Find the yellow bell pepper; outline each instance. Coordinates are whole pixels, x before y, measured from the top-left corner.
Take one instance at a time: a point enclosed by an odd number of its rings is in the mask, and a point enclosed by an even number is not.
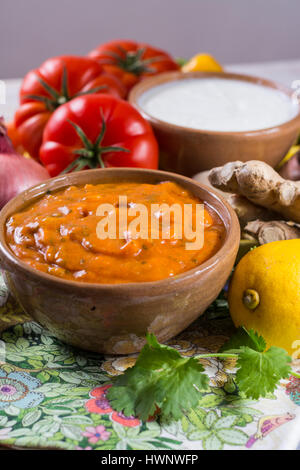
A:
[[[189,60],[185,65],[183,65],[181,70],[184,72],[192,72],[196,71],[213,72],[219,72],[223,71],[223,70],[222,66],[218,63],[214,57],[209,54],[202,53],[196,55]]]

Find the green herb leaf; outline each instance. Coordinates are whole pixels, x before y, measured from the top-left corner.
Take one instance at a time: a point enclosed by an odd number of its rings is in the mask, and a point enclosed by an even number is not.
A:
[[[204,373],[204,368],[198,360],[202,357],[232,356],[237,358],[237,364],[236,383],[241,393],[248,398],[257,399],[273,393],[279,381],[289,376],[291,372],[291,359],[285,350],[277,347],[272,347],[265,352],[266,344],[265,339],[252,330],[248,331],[241,327],[221,349],[225,353],[219,354],[210,353],[191,358],[183,357],[174,349],[159,343],[153,334],[147,335],[147,343],[142,350],[134,367],[130,368],[122,375],[116,378],[107,395],[113,408],[122,412],[127,416],[134,415],[146,420],[158,410],[161,417],[167,420],[171,419],[178,420],[183,414],[199,404],[201,396],[199,392],[208,391],[209,377]]]
[[[162,418],[178,420],[184,412],[196,406],[201,396],[198,391],[207,391],[209,379],[207,375],[203,374],[204,368],[196,358],[184,358],[174,349],[159,343],[153,334],[147,334],[147,343],[143,348],[134,367],[130,368],[121,376],[117,377],[107,396],[113,408],[123,412],[126,416],[135,415],[145,420],[154,414],[159,407]]]
[[[256,399],[267,396],[269,393],[273,393],[279,381],[280,380],[288,377],[291,372],[291,368],[289,364],[291,359],[284,349],[273,346],[265,352],[259,352],[246,346],[241,348],[238,359],[237,364],[236,382],[239,388],[240,392],[244,393],[246,397]]]
[[[240,327],[234,335],[220,348],[219,352],[239,352],[239,349],[246,346],[254,350],[254,351],[261,352],[265,351],[266,347],[266,343],[263,337],[258,335],[259,334],[255,332],[252,329],[248,331],[245,327]]]
[[[258,335],[253,329],[248,331],[245,327],[241,327],[237,331],[221,348],[219,352],[235,353],[238,355],[236,380],[239,390],[248,398],[258,399],[260,397],[264,397],[271,393],[273,393],[279,381],[284,378],[288,377],[291,372],[291,368],[289,364],[291,360],[285,350],[274,346],[266,351],[266,343],[263,337]]]

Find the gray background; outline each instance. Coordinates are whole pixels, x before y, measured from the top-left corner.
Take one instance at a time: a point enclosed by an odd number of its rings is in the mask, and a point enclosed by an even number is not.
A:
[[[48,57],[64,54],[85,54],[99,43],[115,38],[130,38],[152,43],[178,56],[188,57],[199,51],[207,51],[213,54],[223,63],[229,63],[291,59],[298,58],[300,49],[300,0],[295,0],[0,0],[0,78],[13,78],[23,76],[28,70],[37,66]]]

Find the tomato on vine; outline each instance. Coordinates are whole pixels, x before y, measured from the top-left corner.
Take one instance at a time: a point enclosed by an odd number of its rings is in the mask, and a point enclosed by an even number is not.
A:
[[[53,113],[44,131],[43,141],[40,151],[40,159],[47,169],[51,176],[55,176],[63,172],[76,171],[89,168],[106,167],[138,167],[152,169],[158,168],[158,145],[150,125],[132,105],[125,101],[109,95],[93,94],[78,97],[62,105]]]
[[[113,74],[121,80],[127,88],[128,91],[139,81],[144,77],[168,71],[179,70],[179,66],[168,53],[162,50],[155,48],[150,45],[128,40],[116,40],[100,45],[89,53],[89,56],[95,59],[109,72]]]
[[[123,98],[126,93],[126,89],[122,83],[118,78],[104,70],[99,63],[88,57],[68,56],[59,56],[47,60],[38,68],[29,72],[25,77],[22,83],[20,93],[20,106],[15,115],[15,124],[21,143],[24,148],[33,158],[38,159],[39,155],[39,151],[42,141],[44,128],[52,114],[59,106],[80,95],[96,93],[109,93],[115,96]]]

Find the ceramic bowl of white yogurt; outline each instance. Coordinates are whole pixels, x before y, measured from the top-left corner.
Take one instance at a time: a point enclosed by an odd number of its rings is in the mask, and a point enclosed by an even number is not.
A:
[[[200,171],[207,170],[230,161],[262,160],[274,167],[278,164],[297,137],[300,130],[300,106],[292,90],[272,81],[250,76],[227,73],[213,73],[193,72],[189,73],[171,72],[149,78],[141,82],[132,89],[129,100],[151,124],[159,142],[161,155],[160,164],[161,168],[191,176]]]

